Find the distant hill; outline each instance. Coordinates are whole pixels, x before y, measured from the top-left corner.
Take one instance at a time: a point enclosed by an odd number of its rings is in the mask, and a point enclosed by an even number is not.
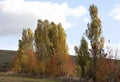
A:
[[[13,60],[17,52],[18,51],[6,50],[0,50],[0,67],[1,65],[1,64],[6,63],[12,63]],[[73,58],[74,63],[76,63],[75,60],[76,62],[75,57],[76,56],[71,55],[72,60]]]
[[[0,50],[0,70],[5,71],[3,70],[7,70],[2,68],[9,68],[15,56],[16,52],[17,51],[7,50]]]
[[[5,71],[9,69],[12,62],[17,52],[18,51],[8,50],[0,50],[0,71],[3,70],[1,71]],[[75,64],[77,65],[76,59],[75,56],[71,55],[71,57]],[[112,62],[117,61],[113,59],[112,59]],[[107,59],[105,60],[110,61],[111,59]],[[118,61],[120,62],[120,60],[117,60]],[[3,69],[6,68],[8,69]]]
[[[0,50],[0,64],[5,63],[11,63],[14,57],[15,57],[16,51],[6,50]]]
[[[9,67],[11,64],[17,52],[18,51],[8,50],[0,50],[0,70],[4,68],[6,68],[6,65],[9,69]],[[76,65],[76,63],[75,58],[76,57],[71,55],[71,57],[73,60]],[[2,70],[4,71],[8,69],[6,69]]]

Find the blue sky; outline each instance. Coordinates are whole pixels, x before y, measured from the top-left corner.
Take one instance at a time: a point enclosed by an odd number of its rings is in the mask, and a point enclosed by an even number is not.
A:
[[[67,36],[67,43],[69,46],[69,50],[70,54],[74,54],[74,50],[73,47],[80,44],[80,40],[87,27],[88,22],[90,22],[89,10],[89,6],[92,4],[95,4],[98,8],[99,13],[98,15],[102,22],[103,35],[105,38],[105,48],[108,44],[108,40],[112,41],[111,42],[111,46],[115,48],[119,48],[120,50],[120,36],[119,38],[120,32],[119,33],[120,29],[120,0],[0,0],[0,49],[15,50],[19,49],[18,48],[18,41],[21,37],[22,29],[25,28],[30,28],[34,31],[35,27],[36,28],[38,18],[43,20],[48,19],[50,22],[53,21],[56,23],[57,23],[61,22],[66,32]]]

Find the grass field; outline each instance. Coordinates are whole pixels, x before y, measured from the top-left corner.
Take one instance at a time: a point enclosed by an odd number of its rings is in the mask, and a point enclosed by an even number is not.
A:
[[[47,79],[38,79],[25,77],[17,76],[9,75],[1,73],[0,74],[0,82],[58,82],[58,81]]]

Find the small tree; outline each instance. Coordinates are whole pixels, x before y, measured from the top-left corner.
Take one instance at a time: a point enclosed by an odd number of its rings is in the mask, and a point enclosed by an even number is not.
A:
[[[78,65],[80,65],[82,72],[82,78],[86,77],[85,76],[85,68],[87,64],[89,58],[88,49],[88,44],[84,37],[82,37],[81,44],[79,47],[75,46],[75,51],[77,56],[76,59],[77,59]]]
[[[36,58],[34,54],[33,47],[33,34],[31,29],[23,29],[22,35],[22,39],[20,40],[19,41],[19,48],[16,55],[14,60],[13,61],[13,70],[16,72],[29,72],[32,71],[30,72],[34,71],[35,66],[34,68],[33,64],[35,64],[36,60]],[[28,70],[27,67],[28,69],[30,65],[31,70]],[[31,64],[33,66],[31,69]],[[31,61],[33,62],[30,62]]]
[[[29,73],[36,74],[37,74],[38,68],[37,69],[38,65],[38,62],[35,54],[33,50],[29,50],[26,55],[27,55],[26,64],[25,71]]]
[[[54,77],[58,76],[63,75],[62,71],[61,67],[62,69],[61,64],[61,59],[60,54],[57,50],[55,51],[54,52],[54,53],[50,60],[48,61],[47,68],[47,74]]]
[[[61,53],[60,55],[59,51],[55,51],[54,54],[48,62],[47,65],[48,63],[47,68],[47,74],[54,77],[59,76],[64,76],[62,75],[66,76],[65,75],[69,76],[73,76],[75,73],[75,65],[73,61],[70,56],[71,55],[67,55],[64,59],[64,60],[61,61],[61,56],[60,58]]]
[[[65,59],[63,68],[65,69],[64,72],[65,70],[65,75],[70,76],[74,76],[75,74],[76,69],[75,68],[75,64],[70,55],[67,55],[66,59]]]

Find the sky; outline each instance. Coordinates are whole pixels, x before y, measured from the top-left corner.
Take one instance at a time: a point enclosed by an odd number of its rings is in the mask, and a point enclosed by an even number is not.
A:
[[[115,49],[120,50],[120,5],[120,0],[0,0],[0,49],[13,50],[17,50],[18,48],[18,40],[21,39],[22,30],[26,28],[30,28],[34,31],[36,29],[37,25],[37,20],[39,19],[44,20],[46,19],[50,21],[48,22],[55,22],[56,24],[61,23],[67,35],[67,43],[69,47],[69,53],[73,55],[74,54],[75,54],[74,50],[74,46],[78,46],[80,43],[81,37],[84,36],[85,31],[87,28],[87,24],[90,23],[89,7],[93,4],[97,6],[99,12],[98,15],[101,21],[103,33],[101,34],[104,36],[105,40],[105,49],[107,46],[111,46]],[[109,45],[108,40],[110,40],[110,44]],[[120,53],[119,56],[120,58]]]

